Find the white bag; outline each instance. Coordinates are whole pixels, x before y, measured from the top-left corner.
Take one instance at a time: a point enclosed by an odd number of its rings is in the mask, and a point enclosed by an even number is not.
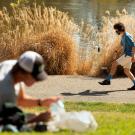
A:
[[[89,129],[91,130],[95,130],[97,127],[97,123],[92,114],[93,113],[88,112],[88,111],[72,112],[58,111],[60,112],[54,112],[56,113],[52,112],[52,113],[54,117],[53,117],[54,119],[52,121],[48,122],[47,127],[48,131],[59,131],[59,129],[69,129],[74,131],[81,132]],[[56,109],[56,104],[54,105],[55,107]],[[61,109],[63,110],[63,106]]]

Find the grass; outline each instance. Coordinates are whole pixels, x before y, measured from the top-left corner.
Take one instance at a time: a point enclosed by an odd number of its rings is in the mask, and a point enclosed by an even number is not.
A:
[[[121,104],[109,103],[93,102],[94,103],[88,102],[76,102],[78,103],[72,102],[66,102],[66,109],[67,111],[71,111],[75,110],[78,111],[82,110],[86,110],[94,112],[113,112],[128,113],[135,113],[135,104]]]
[[[119,51],[117,55],[115,52],[116,49],[117,51],[120,47],[120,40],[119,36],[116,36],[116,34],[113,28],[113,25],[116,23],[120,22],[124,23],[125,27],[126,27],[126,31],[133,35],[135,38],[135,29],[134,31],[135,24],[135,20],[134,15],[130,14],[124,9],[121,11],[117,10],[115,16],[111,16],[111,13],[108,11],[106,11],[104,16],[102,16],[102,25],[99,29],[98,27],[91,24],[87,25],[88,24],[83,23],[81,27],[81,34],[80,32],[81,38],[84,42],[85,40],[85,48],[84,52],[82,52],[79,54],[87,53],[84,61],[83,60],[84,65],[85,67],[84,68],[83,66],[82,71],[84,70],[84,74],[95,76],[96,76],[100,75],[101,67],[110,67],[112,61],[118,58],[121,54]],[[85,64],[86,61],[90,63],[90,65],[92,60],[92,65],[88,72],[87,73],[84,69],[86,67],[87,70],[88,65],[85,66]],[[100,49],[100,51],[97,50],[98,46]],[[84,48],[84,46],[81,47]]]
[[[38,6],[35,4],[32,6],[24,7],[26,6],[18,7],[13,7],[12,9],[12,13],[9,13],[7,9],[5,7],[0,13],[0,53],[0,61],[2,61],[8,59],[15,59],[19,57],[24,51],[30,50],[35,51],[42,55],[45,61],[46,67],[45,67],[48,74],[72,74],[75,72],[76,68],[76,55],[75,44],[72,37],[74,33],[78,31],[79,28],[74,22],[68,15],[67,13],[63,12],[51,7],[42,6]]]
[[[25,135],[31,135],[29,134],[36,135],[42,134],[47,135],[54,135],[52,134],[61,135],[135,135],[135,127],[134,129],[135,121],[135,104],[119,104],[109,103],[83,102],[65,102],[65,106],[67,111],[79,111],[84,110],[91,111],[95,117],[99,126],[97,130],[93,132],[94,131],[88,131],[81,133],[74,132],[66,130],[67,131],[61,131],[57,133],[48,133],[50,132],[42,133],[35,133],[37,132],[29,133],[19,133]],[[43,111],[43,108],[38,108],[36,109],[32,109],[32,111]],[[4,133],[1,135],[13,135],[10,133]],[[30,109],[29,111],[31,111]]]
[[[78,74],[85,75],[96,76],[100,75],[102,67],[109,67],[111,63],[115,56],[114,52],[119,48],[120,39],[116,35],[113,29],[113,25],[117,22],[121,22],[125,24],[126,30],[134,36],[135,36],[135,30],[134,32],[135,24],[135,19],[134,15],[128,14],[125,9],[121,11],[116,11],[116,16],[111,16],[111,14],[108,10],[102,18],[102,26],[99,30],[96,25],[90,24],[86,24],[83,21],[78,24],[75,23],[74,19],[69,16],[68,13],[63,12],[51,7],[41,6],[35,4],[32,6],[13,6],[10,14],[6,8],[0,11],[0,61],[8,59],[16,59],[23,52],[27,50],[32,50],[37,52],[41,54],[44,58],[46,65],[46,71],[50,74]],[[116,59],[120,54],[118,52]]]

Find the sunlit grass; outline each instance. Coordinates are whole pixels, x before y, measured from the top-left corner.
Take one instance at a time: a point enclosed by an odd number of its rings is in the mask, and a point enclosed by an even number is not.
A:
[[[89,131],[89,130],[82,133],[73,132],[68,130],[64,131],[60,131],[56,133],[48,133],[50,132],[38,133],[34,132],[30,133],[21,133],[19,134],[27,135],[31,134],[33,135],[37,135],[41,134],[50,135],[56,134],[65,135],[134,135],[135,133],[134,124],[135,126],[135,104],[116,104],[112,103],[90,102],[65,102],[65,107],[67,111],[79,111],[84,110],[91,111],[93,114],[98,124],[98,127],[96,131]],[[25,109],[25,111],[33,112],[37,112],[44,111],[44,108],[36,108],[34,109]],[[3,135],[10,135],[13,133],[3,133]],[[14,132],[13,135],[15,134]]]
[[[77,110],[75,111],[85,110],[85,109],[89,111],[92,111],[97,112],[95,111],[102,112],[116,112],[127,113],[125,112],[130,113],[134,113],[135,111],[135,104],[120,104],[110,103],[94,102],[66,102],[65,105],[67,110],[70,111]]]

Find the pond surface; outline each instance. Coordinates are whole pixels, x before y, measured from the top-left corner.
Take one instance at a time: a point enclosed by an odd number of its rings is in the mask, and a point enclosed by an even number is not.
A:
[[[55,8],[61,11],[68,12],[71,17],[73,17],[77,24],[78,23],[83,19],[86,23],[87,23],[98,24],[96,25],[100,24],[101,20],[101,18],[105,13],[106,10],[109,10],[111,13],[111,15],[115,15],[116,10],[120,10],[120,11],[125,8],[129,13],[135,13],[135,0],[34,0],[35,1],[39,4],[45,3],[46,7],[47,6],[57,7]],[[0,3],[0,8],[2,8],[4,6],[10,9],[10,4],[8,3],[14,2],[14,0],[10,0],[6,1],[7,0],[1,0]],[[28,0],[31,3],[33,3],[33,0]]]
[[[120,11],[125,8],[129,13],[134,13],[135,11],[135,0],[44,0],[46,6],[50,6],[55,7],[60,10],[63,11],[65,11],[69,13],[69,15],[73,17],[77,23],[81,21],[81,19],[85,20],[85,22],[96,24],[99,24],[101,20],[101,18],[104,14],[106,10],[110,10],[112,14],[113,15],[114,15],[116,10],[120,10]]]
[[[76,23],[80,23],[82,19],[87,23],[91,23],[98,26],[99,27],[100,25],[102,16],[105,15],[105,11],[108,10],[109,10],[112,16],[116,15],[116,10],[120,10],[121,12],[124,8],[125,9],[129,12],[127,13],[135,13],[135,0],[44,0],[46,6],[50,6],[55,7],[59,10],[66,12],[68,12],[71,17],[73,17],[76,22]],[[80,42],[80,36],[77,35],[75,39],[77,39],[78,44],[79,44],[84,47],[86,43],[82,42]],[[89,50],[87,47],[87,51],[89,52]],[[87,44],[86,46],[88,46]]]
[[[69,15],[74,18],[75,22],[79,24],[83,18],[86,24],[89,23],[91,23],[99,27],[100,25],[102,16],[105,15],[105,11],[108,10],[110,11],[112,16],[114,16],[116,12],[116,10],[121,10],[125,9],[130,13],[135,13],[135,0],[35,0],[34,1],[37,1],[38,4],[42,4],[44,2],[46,6],[57,7],[55,8],[61,11],[68,12]],[[77,44],[79,44],[84,47],[86,46],[84,45],[89,46],[80,39],[82,37],[79,35],[75,35],[75,37],[74,37],[77,42]],[[4,5],[5,6],[10,8],[9,3],[13,2],[13,0],[6,1],[2,0],[0,2],[0,7],[1,9]],[[29,0],[31,4],[32,3],[34,2],[32,1],[34,0]],[[89,53],[89,50],[88,51]]]

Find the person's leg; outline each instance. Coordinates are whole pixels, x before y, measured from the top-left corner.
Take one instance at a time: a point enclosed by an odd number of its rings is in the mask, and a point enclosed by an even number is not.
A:
[[[111,80],[116,71],[118,65],[117,61],[114,61],[112,64],[111,68],[110,73],[106,79]],[[109,77],[110,77],[110,78],[109,79]]]
[[[128,78],[130,78],[133,83],[133,86],[127,89],[130,90],[135,90],[135,78],[133,74],[132,74],[130,70],[132,65],[131,58],[130,56],[126,56],[125,59],[125,64],[123,64],[124,72]]]
[[[115,60],[112,64],[111,69],[109,74],[104,81],[100,82],[99,83],[99,84],[104,85],[110,85],[110,82],[112,78],[116,71],[118,64],[117,60],[116,62]]]
[[[135,90],[135,78],[133,74],[131,72],[129,68],[124,68],[124,72],[128,78],[130,78],[133,83],[133,85],[130,89],[129,87],[128,90]]]
[[[126,68],[130,69],[132,64],[131,62],[131,58],[132,57],[123,55],[115,61],[113,62],[110,73],[108,76],[104,81],[100,82],[99,83],[99,84],[104,85],[110,85],[110,81],[112,78],[112,77],[115,73],[118,65],[120,65],[124,67],[125,68]]]
[[[130,69],[126,68],[124,68],[124,72],[128,78],[130,78],[135,85],[134,81],[135,79],[135,78],[133,74],[131,73]]]

